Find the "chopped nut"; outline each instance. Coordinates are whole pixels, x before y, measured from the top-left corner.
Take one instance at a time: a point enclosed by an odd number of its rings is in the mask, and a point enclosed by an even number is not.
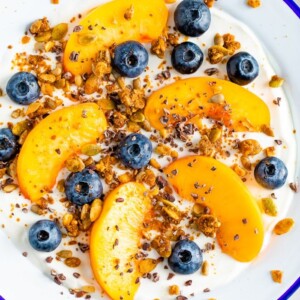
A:
[[[207,276],[209,273],[209,265],[207,261],[205,260],[202,265],[201,272],[202,275]]]
[[[161,165],[157,162],[158,161],[153,158],[151,158],[150,161],[150,165],[156,169],[159,169],[157,170],[161,169]]]
[[[243,177],[246,175],[246,171],[237,164],[234,164],[232,167],[232,168],[238,176]]]
[[[213,7],[213,6],[215,2],[215,0],[204,0],[204,2],[209,8]]]
[[[96,199],[92,202],[90,212],[90,218],[91,222],[93,222],[97,220],[101,213],[103,204],[101,200],[100,199]]]
[[[62,250],[57,253],[56,254],[58,257],[63,258],[68,258],[72,257],[72,251],[70,250]]]
[[[287,218],[283,219],[276,224],[273,230],[273,232],[277,235],[281,235],[286,233],[289,232],[294,225],[294,220],[291,218]]]
[[[172,295],[179,295],[180,293],[180,289],[178,285],[173,285],[169,286],[169,294]]]
[[[276,75],[274,75],[273,77],[272,75],[271,81],[270,79],[269,86],[272,88],[277,88],[282,86],[284,82],[284,79]]]
[[[274,137],[274,133],[270,126],[265,124],[261,126],[261,131],[265,134],[269,136]]]
[[[67,213],[63,215],[62,223],[65,227],[71,224],[71,222],[73,219],[74,218],[72,214],[71,213]]]
[[[275,147],[271,146],[273,147],[268,147],[264,149],[265,153],[266,156],[268,157],[275,156]]]
[[[30,208],[30,210],[34,213],[39,215],[43,215],[44,211],[39,205],[35,204],[33,204]]]
[[[158,260],[148,258],[143,260],[142,260],[138,262],[138,267],[141,274],[145,274],[150,272],[154,270],[158,263]]]
[[[9,184],[5,185],[2,189],[5,193],[10,193],[14,191],[16,189],[17,189],[18,186],[15,184]]]
[[[241,156],[241,162],[244,168],[249,171],[252,169],[252,165],[249,159],[249,157],[245,156]]]
[[[203,214],[207,214],[209,210],[209,208],[203,204],[201,203],[195,203],[193,206],[192,210],[192,214],[197,217],[201,216]]]
[[[79,258],[75,257],[71,257],[67,258],[64,262],[66,266],[73,268],[77,267],[81,264],[81,260]]]
[[[224,103],[225,99],[224,95],[221,93],[216,93],[218,94],[214,94],[208,101],[208,103],[215,103],[219,104]]]
[[[90,285],[86,285],[88,286],[82,286],[80,290],[86,293],[94,293],[95,291],[95,287]]]
[[[262,200],[262,204],[264,212],[268,215],[273,216],[277,216],[278,211],[274,201],[272,198],[263,198]]]
[[[40,74],[38,77],[39,80],[46,83],[54,83],[56,80],[56,76],[54,74],[50,74],[44,73],[45,74]],[[32,104],[34,104],[33,102]]]
[[[283,273],[283,271],[279,270],[272,270],[271,273],[272,280],[277,283],[282,283]]]
[[[132,173],[128,172],[125,173],[118,176],[118,179],[120,183],[126,183],[132,181],[133,181],[134,178]]]
[[[242,141],[239,143],[239,148],[243,155],[244,156],[252,156],[257,154],[261,152],[262,149],[260,145],[257,140],[251,139],[247,139]]]
[[[214,38],[214,44],[217,45],[222,46],[224,45],[224,41],[223,36],[218,33],[217,33]]]
[[[85,93],[89,95],[92,94],[98,90],[98,80],[97,75],[96,77],[93,73],[87,80],[84,87],[85,89]]]

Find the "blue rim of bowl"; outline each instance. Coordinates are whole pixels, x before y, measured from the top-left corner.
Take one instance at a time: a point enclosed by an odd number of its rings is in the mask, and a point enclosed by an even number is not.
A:
[[[290,298],[300,287],[300,277],[298,277],[298,278],[285,293],[276,300],[286,300]]]
[[[283,0],[296,15],[300,20],[300,8],[299,6],[295,1],[291,0]]]

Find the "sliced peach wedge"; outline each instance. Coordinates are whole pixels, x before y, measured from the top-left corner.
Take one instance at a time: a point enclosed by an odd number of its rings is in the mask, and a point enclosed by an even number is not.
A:
[[[114,0],[98,7],[92,10],[80,23],[80,31],[72,33],[67,43],[64,53],[64,65],[65,69],[75,75],[87,73],[91,73],[92,63],[99,51],[107,49],[114,44],[118,44],[126,41],[133,40],[141,42],[150,42],[160,36],[166,25],[168,17],[168,11],[166,6],[164,0]]]
[[[222,122],[226,126],[235,131],[262,131],[262,126],[270,124],[270,113],[268,108],[264,101],[254,94],[246,89],[229,81],[208,77],[197,77],[177,81],[154,92],[148,99],[145,109],[145,116],[153,127],[160,131],[172,126],[178,121],[178,117],[184,117],[191,118],[196,115],[203,117],[208,117]]]
[[[254,259],[260,251],[263,243],[264,235],[264,228],[261,213],[255,200],[245,185],[234,171],[222,163],[210,157],[196,156],[189,156],[175,161],[165,168],[164,172],[167,176],[169,181],[181,197],[194,202],[196,194],[198,201],[211,208],[212,212],[221,222],[221,226],[217,234],[217,239],[222,251],[237,260],[243,262],[248,262]]]
[[[37,125],[32,130],[27,137],[21,149],[17,163],[17,173],[20,190],[24,196],[34,202],[38,203],[41,198],[52,189],[56,181],[57,176],[67,158],[74,153],[79,152],[83,145],[96,142],[106,128],[107,124],[104,114],[97,104],[91,103],[85,103],[68,107],[55,111],[44,119]]]
[[[143,227],[143,222],[151,212],[151,200],[145,195],[146,190],[144,186],[139,183],[132,182],[121,185],[106,196],[102,212],[98,220],[94,223],[91,234],[90,243],[90,255],[92,268],[97,281],[107,294],[113,299],[132,300],[139,287],[139,280],[140,274],[138,262],[135,257],[139,250],[141,235],[140,229]]]

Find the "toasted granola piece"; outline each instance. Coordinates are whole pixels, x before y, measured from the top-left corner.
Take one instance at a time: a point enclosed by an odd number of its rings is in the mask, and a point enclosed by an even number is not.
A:
[[[248,6],[253,7],[251,8],[256,8],[260,6],[261,5],[261,1],[259,0],[248,0],[247,2]]]
[[[200,217],[195,220],[196,224],[198,228],[205,236],[212,237],[214,238],[215,237],[219,227],[221,226],[221,224],[218,219],[214,216],[209,214],[202,214]]]
[[[151,242],[151,246],[157,251],[159,255],[165,258],[167,258],[171,255],[172,251],[172,249],[171,244],[169,239],[162,235],[157,235]]]
[[[241,141],[239,144],[239,150],[242,152],[243,156],[252,156],[257,154],[261,152],[262,150],[262,149],[258,141],[253,139],[248,139]]]
[[[272,280],[277,283],[282,283],[283,273],[283,271],[279,270],[271,270],[270,273],[271,271]]]
[[[199,143],[199,149],[201,153],[205,156],[212,156],[214,149],[213,145],[209,139],[207,135],[203,135]]]
[[[158,39],[153,41],[151,44],[151,53],[154,54],[160,58],[164,58],[166,49],[167,48],[166,37],[164,35],[160,35]]]

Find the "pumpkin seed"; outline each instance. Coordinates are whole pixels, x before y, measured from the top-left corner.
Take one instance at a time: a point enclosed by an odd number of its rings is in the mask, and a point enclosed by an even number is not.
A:
[[[100,153],[101,152],[101,148],[100,145],[96,144],[87,144],[85,145],[81,148],[82,155],[83,154],[89,156],[94,156]]]
[[[213,143],[214,143],[221,138],[222,134],[222,129],[218,128],[212,128],[210,131],[209,136],[209,140]]]
[[[57,253],[56,254],[58,257],[63,258],[68,258],[72,257],[72,251],[70,250],[62,250]]]
[[[97,39],[97,35],[92,33],[82,33],[77,35],[77,40],[80,45],[88,45],[95,42]]]
[[[68,24],[66,23],[61,23],[55,26],[54,27],[52,31],[52,39],[58,41],[64,38],[68,31]]]
[[[131,121],[139,123],[144,121],[145,120],[145,116],[144,115],[141,111],[138,111],[136,112],[130,116],[130,119]]]
[[[50,40],[52,36],[51,31],[50,29],[49,31],[43,32],[36,33],[38,34],[34,36],[35,41],[40,42],[46,42]]]
[[[156,259],[146,258],[148,259],[146,259],[139,261],[138,266],[139,270],[141,274],[145,274],[150,272],[154,270],[158,263]]]
[[[79,258],[75,257],[71,257],[67,258],[64,262],[66,266],[73,268],[80,266],[81,262],[81,260]]]

